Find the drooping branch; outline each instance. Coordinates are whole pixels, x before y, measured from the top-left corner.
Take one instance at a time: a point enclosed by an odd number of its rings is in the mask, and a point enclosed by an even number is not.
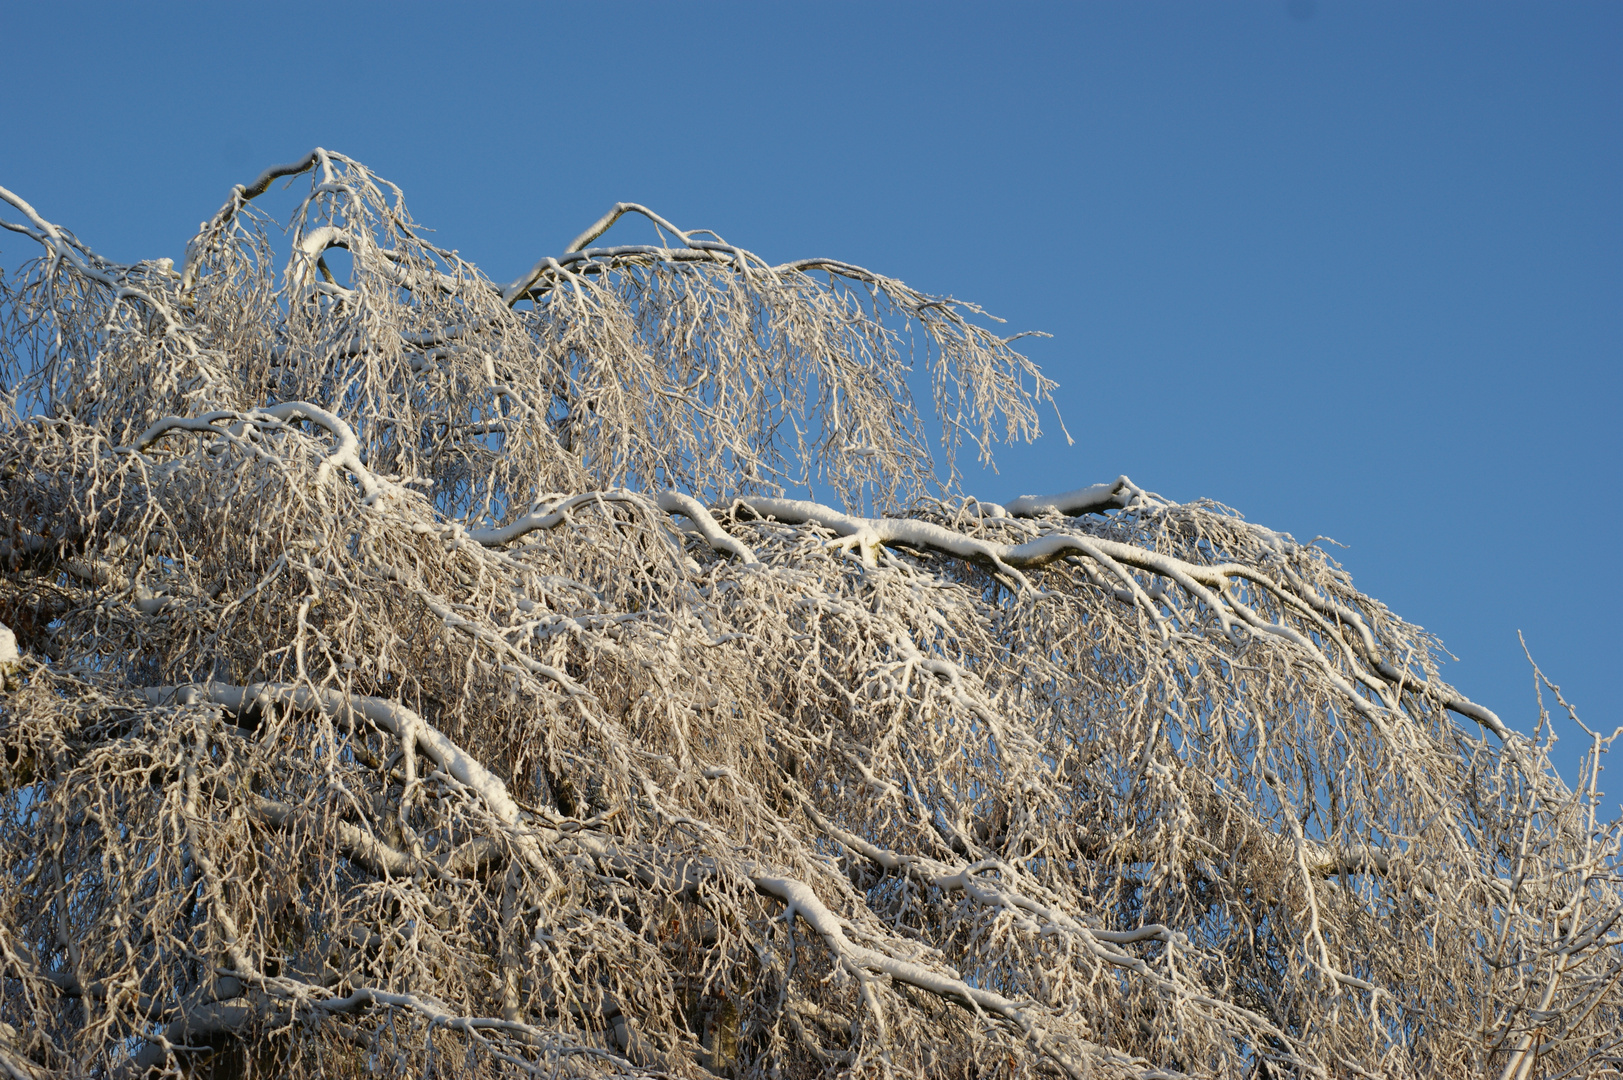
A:
[[[1143,604],[1159,619],[1155,599],[1122,568],[1144,570],[1171,580],[1215,614],[1227,633],[1237,625],[1284,638],[1332,668],[1322,652],[1306,635],[1281,622],[1266,622],[1228,592],[1231,578],[1257,584],[1278,600],[1299,609],[1331,607],[1316,595],[1302,596],[1249,565],[1231,563],[1212,565],[1196,564],[1135,546],[1068,531],[1053,531],[1016,545],[969,536],[931,522],[900,517],[861,518],[806,501],[754,497],[740,500],[757,513],[780,521],[824,525],[842,538],[841,548],[859,550],[865,563],[872,566],[877,548],[887,544],[942,553],[989,565],[1027,585],[1022,570],[1037,568],[1076,554],[1098,562],[1128,587],[1122,599]],[[1354,668],[1357,680],[1379,691],[1395,685],[1431,689],[1425,677],[1399,670],[1382,655],[1360,616],[1348,609],[1330,609],[1360,630],[1361,657],[1374,671]],[[1024,510],[1070,506],[1079,514],[1119,499],[1124,478],[1113,485],[1099,485],[1058,496],[1027,497],[1010,504]],[[1444,706],[1481,724],[1505,742],[1514,738],[1494,712],[1451,692],[1443,693]],[[1336,683],[1357,709],[1369,707],[1345,680]],[[1340,637],[1324,620],[1315,619],[1317,628]]]

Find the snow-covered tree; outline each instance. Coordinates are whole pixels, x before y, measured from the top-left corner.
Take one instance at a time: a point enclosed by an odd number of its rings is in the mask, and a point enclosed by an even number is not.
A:
[[[0,293],[0,666],[0,1075],[593,1076],[1615,1076],[1623,1027],[1621,827],[1600,810],[1601,732],[1570,785],[1529,738],[1441,681],[1436,640],[1360,592],[1330,556],[1209,502],[1171,503],[1126,479],[1000,505],[964,495],[953,453],[1035,435],[1052,384],[974,306],[827,258],[780,265],[626,203],[507,286],[424,238],[395,187],[345,156],[320,149],[233,192],[188,246],[185,263],[114,264],[2,187],[4,227],[41,248]],[[283,242],[255,198],[309,174]],[[603,237],[625,213],[651,220],[661,244],[609,246]]]

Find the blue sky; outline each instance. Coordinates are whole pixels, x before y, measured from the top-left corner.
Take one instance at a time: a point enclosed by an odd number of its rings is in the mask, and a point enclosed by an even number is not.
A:
[[[1323,533],[1350,546],[1338,555],[1364,590],[1439,634],[1459,658],[1446,676],[1525,731],[1533,719],[1532,683],[1516,632],[1594,727],[1623,722],[1623,424],[1623,5],[1382,3],[1066,4],[49,5],[0,0],[0,181],[113,259],[173,257],[233,184],[319,144],[350,154],[403,187],[415,217],[498,279],[514,277],[621,199],[645,202],[684,227],[708,227],[772,260],[831,255],[980,303],[1014,327],[1052,332],[1028,351],[1056,380],[1073,447],[1056,437],[1000,457],[1001,473],[969,480],[987,498],[1067,489],[1122,474],[1179,501],[1209,496],[1303,540]],[[15,241],[0,241],[0,264],[24,254]]]

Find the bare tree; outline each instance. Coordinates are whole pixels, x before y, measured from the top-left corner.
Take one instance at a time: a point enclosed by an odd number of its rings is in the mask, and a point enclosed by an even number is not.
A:
[[[1176,504],[1121,479],[1061,495],[995,504],[961,495],[953,451],[1034,436],[1051,385],[973,306],[823,258],[780,265],[626,203],[506,287],[423,237],[395,188],[347,157],[319,149],[234,191],[191,242],[185,263],[112,264],[6,189],[7,228],[41,245],[0,296],[0,496],[6,537],[0,581],[0,1072],[7,1075],[818,1076],[1616,1076],[1623,1035],[1623,828],[1600,811],[1600,732],[1572,786],[1547,763],[1548,717],[1526,738],[1440,680],[1435,639],[1357,591],[1331,557],[1213,503]],[[256,197],[308,173],[283,249]],[[628,212],[653,222],[662,244],[604,246],[604,233]],[[930,408],[915,409],[908,380],[927,378]]]

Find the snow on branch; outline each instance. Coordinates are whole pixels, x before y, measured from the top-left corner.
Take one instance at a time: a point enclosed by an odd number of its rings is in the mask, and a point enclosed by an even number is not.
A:
[[[953,449],[1032,437],[1053,385],[977,307],[832,258],[780,263],[625,202],[506,286],[424,236],[396,187],[342,153],[319,149],[235,188],[190,243],[185,266],[115,264],[2,188],[0,225],[40,247],[0,297],[0,1043],[0,1073],[33,1077],[223,1071],[253,1075],[682,1076],[1577,1076],[1616,1055],[1623,1021],[1623,830],[1599,784],[1612,742],[1547,682],[1524,729],[1447,685],[1439,641],[1363,593],[1328,555],[1210,503],[1174,504],[1127,479],[998,503],[961,490]],[[1583,773],[1564,779],[1547,761],[1554,737],[1585,739]],[[656,229],[658,244],[613,242],[629,215]]]

